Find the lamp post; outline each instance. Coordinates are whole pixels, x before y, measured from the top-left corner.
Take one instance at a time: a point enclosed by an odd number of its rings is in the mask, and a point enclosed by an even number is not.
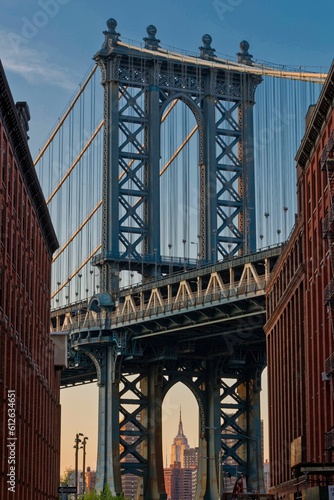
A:
[[[284,206],[283,208],[284,214],[284,240],[287,240],[287,215],[288,207]]]
[[[182,241],[183,245],[183,249],[184,265],[184,271],[186,271],[186,249],[185,247],[186,243],[186,239],[183,239]]]
[[[80,272],[78,275],[79,282],[77,283],[79,284],[78,289],[79,300],[82,302],[81,289],[81,281],[82,275]]]
[[[75,451],[75,486],[77,489],[78,491],[78,460],[79,444],[81,441],[80,436],[84,436],[83,435],[82,433],[78,433],[76,434],[75,443],[75,447],[74,445]],[[79,497],[78,496],[78,493],[75,493],[75,498]]]
[[[172,272],[172,259],[171,254],[172,244],[170,243],[168,244],[169,252],[169,273],[171,276]]]
[[[261,234],[259,236],[261,244],[260,242],[260,249],[262,249],[262,243],[264,236],[265,235]]]
[[[265,212],[264,214],[266,221],[266,229],[265,227],[266,235],[266,246],[268,246],[268,238],[270,243],[269,232],[269,228],[268,219],[270,215],[269,212]]]
[[[213,258],[215,264],[218,260],[218,256],[217,239],[217,231],[215,228],[213,231],[213,242],[214,240],[213,249]]]
[[[198,270],[199,266],[199,250],[198,246],[199,246],[198,242],[191,241],[190,243],[194,245],[196,245],[196,267]]]
[[[279,244],[280,242],[280,238],[281,230],[279,229],[277,229],[278,241]]]
[[[83,495],[85,494],[86,484],[85,476],[86,458],[86,442],[88,439],[89,438],[85,436],[83,439],[82,443],[83,453],[83,486],[82,491]]]
[[[68,282],[68,284],[64,286],[65,294],[67,293],[67,295],[65,295],[65,298],[67,306],[71,305],[70,304],[70,285]]]
[[[155,280],[157,280],[157,250],[155,247],[153,251],[154,253],[155,269]]]

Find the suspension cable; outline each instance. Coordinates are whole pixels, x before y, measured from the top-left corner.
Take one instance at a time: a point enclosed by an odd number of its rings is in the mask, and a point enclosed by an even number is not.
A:
[[[76,95],[64,114],[59,120],[58,123],[48,139],[39,153],[33,163],[35,167],[39,161],[44,154],[46,150],[63,124],[76,103],[85,89],[97,68],[97,64],[95,64],[84,82],[80,87]]]

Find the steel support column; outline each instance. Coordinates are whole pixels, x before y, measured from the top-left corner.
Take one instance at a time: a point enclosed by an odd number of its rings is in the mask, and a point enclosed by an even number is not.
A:
[[[263,467],[261,447],[261,424],[260,401],[260,391],[258,387],[257,380],[253,378],[248,382],[248,391],[249,409],[248,414],[249,424],[249,435],[254,437],[254,439],[248,441],[248,487],[253,491],[261,493],[265,493],[264,486]]]
[[[242,221],[243,243],[243,253],[247,254],[256,250],[256,224],[255,201],[255,184],[254,161],[254,133],[253,116],[254,94],[257,84],[262,80],[246,74],[242,76],[242,90],[241,95],[242,99],[240,109],[240,127],[242,131],[239,153],[240,159],[242,163],[242,181],[241,192],[243,203]]]
[[[119,93],[118,72],[119,58],[112,58],[108,57],[108,38],[106,35],[106,44],[95,57],[102,71],[102,82],[104,89],[104,134],[103,181],[102,204],[102,258],[105,262],[101,270],[101,290],[110,292],[117,291],[119,287],[119,271],[117,261],[119,254],[119,182],[118,178],[119,152]],[[107,254],[110,255],[107,262]]]
[[[147,431],[147,439],[142,448],[147,453],[142,453],[147,458],[147,473],[144,484],[144,500],[162,500],[167,498],[165,493],[163,467],[162,438],[162,368],[158,363],[149,367],[147,378],[141,381],[141,388],[142,392],[147,394],[148,402],[147,408],[142,412],[143,424]]]
[[[220,441],[220,384],[217,375],[217,364],[211,361],[207,362],[206,371],[206,393],[205,397],[206,401],[206,417],[205,415],[207,442],[207,455],[206,459],[207,465],[207,472],[206,489],[204,497],[204,500],[210,500],[218,498],[218,492],[220,460],[220,450],[221,446]]]
[[[108,483],[113,493],[120,494],[122,490],[119,455],[119,378],[117,366],[117,359],[115,355],[115,348],[109,345],[104,347],[102,358],[98,360],[100,373],[99,382],[99,401],[98,424],[98,444],[97,467],[97,476],[96,487],[97,491],[103,490],[104,485]]]
[[[216,148],[215,142],[216,132],[215,105],[215,99],[213,92],[216,80],[216,71],[212,69],[206,77],[205,84],[205,96],[203,100],[203,121],[204,125],[203,142],[204,176],[205,190],[204,188],[205,198],[204,206],[205,213],[204,217],[205,227],[200,229],[204,230],[206,246],[205,247],[206,254],[203,259],[214,262],[218,259],[217,252],[217,194],[216,173],[217,169]]]
[[[147,152],[148,156],[147,167],[147,183],[148,187],[147,210],[147,218],[148,236],[147,247],[144,252],[154,257],[156,262],[160,262],[160,254],[161,250],[160,239],[160,149],[160,128],[161,124],[159,106],[159,89],[158,85],[160,64],[159,61],[154,61],[151,71],[151,84],[148,89],[146,97],[147,101],[148,128],[147,133]]]
[[[240,427],[245,433],[245,439],[239,451],[240,458],[247,464],[247,486],[250,491],[258,493],[264,493],[264,486],[263,469],[261,449],[261,425],[260,402],[260,390],[257,375],[247,378],[243,384],[239,386],[238,391],[239,396],[246,401],[247,412],[242,414],[238,419],[238,423]]]

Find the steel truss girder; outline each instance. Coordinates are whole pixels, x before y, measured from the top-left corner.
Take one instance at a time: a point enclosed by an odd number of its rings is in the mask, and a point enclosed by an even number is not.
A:
[[[258,339],[263,338],[262,328],[265,317],[265,287],[271,271],[281,251],[281,246],[263,252],[217,264],[214,269],[210,266],[176,276],[121,291],[114,311],[102,311],[98,313],[91,311],[82,303],[53,313],[51,331],[66,331],[70,329],[80,345],[98,342],[103,331],[112,328],[114,341],[119,345],[125,328],[133,344],[130,351],[123,353],[139,355],[138,344],[141,340],[149,337],[156,338],[158,345],[166,336],[178,333],[177,339],[181,342],[190,340],[198,342],[200,351],[208,338],[218,338],[222,341],[233,336],[238,336],[246,341],[249,331],[254,341],[256,335]]]

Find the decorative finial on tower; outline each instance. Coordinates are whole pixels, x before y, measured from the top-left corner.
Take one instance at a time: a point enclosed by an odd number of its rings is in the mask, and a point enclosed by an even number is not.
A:
[[[248,51],[250,46],[248,42],[245,40],[244,40],[240,42],[240,46],[241,52],[237,53],[239,63],[251,65],[252,63],[252,57],[253,57]]]
[[[217,56],[214,55],[215,50],[211,46],[212,41],[212,37],[208,34],[204,34],[202,38],[203,46],[199,47],[200,53],[200,57],[203,59],[212,59]]]
[[[159,48],[159,44],[160,40],[156,38],[157,28],[153,25],[149,25],[146,30],[148,35],[148,36],[143,39],[145,42],[145,48],[151,50],[156,50]]]
[[[115,19],[111,18],[106,22],[108,29],[102,33],[105,35],[105,40],[101,50],[107,50],[117,45],[119,39],[120,33],[116,33],[117,22]]]

